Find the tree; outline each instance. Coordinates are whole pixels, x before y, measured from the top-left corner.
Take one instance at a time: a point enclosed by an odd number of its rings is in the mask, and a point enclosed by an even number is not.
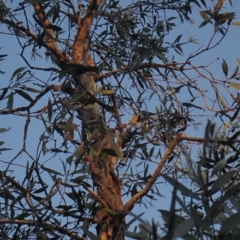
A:
[[[17,5],[12,1],[0,2],[0,22],[4,29],[1,39],[7,38],[6,33],[16,38],[19,48],[14,49],[20,56],[25,65],[12,70],[12,77],[1,90],[0,100],[5,104],[0,114],[25,118],[21,150],[12,158],[2,161],[1,175],[1,239],[99,239],[122,239],[126,236],[137,239],[160,239],[160,235],[170,240],[175,237],[221,239],[238,236],[239,217],[238,188],[239,132],[238,127],[239,97],[233,89],[239,90],[239,66],[229,77],[227,61],[223,60],[221,68],[226,80],[215,78],[211,68],[211,62],[196,64],[194,59],[220,46],[233,25],[240,25],[234,21],[235,12],[224,12],[223,0],[214,1],[213,6],[207,6],[206,1],[175,0],[165,1],[134,1],[128,4],[124,2],[111,0],[105,2],[98,0],[81,1],[63,0],[24,0]],[[156,223],[148,224],[134,213],[134,205],[148,206],[147,201],[161,201],[161,193],[158,179],[164,180],[174,187],[170,211],[160,210],[166,227],[158,229]],[[184,58],[188,47],[198,42],[192,37],[183,41],[184,35],[180,33],[176,38],[172,38],[180,24],[194,23],[190,14],[199,7],[203,21],[198,28],[212,25],[212,36]],[[198,119],[194,117],[196,110],[198,115],[213,116],[221,121],[223,128],[217,130],[213,123],[208,122],[203,138],[187,135],[189,129],[198,127]],[[188,150],[194,143],[203,144],[203,151],[199,153],[199,162],[192,160]],[[130,231],[126,217],[130,214],[141,223],[138,231]],[[34,137],[30,138],[30,125],[35,119],[34,128],[43,130],[38,143]],[[18,158],[27,157],[24,174],[18,177]],[[211,88],[208,93],[202,89],[199,79],[205,79]],[[7,143],[1,142],[0,152],[6,157]],[[180,179],[191,181],[194,186],[185,187]],[[3,48],[0,56],[1,60],[7,59],[7,51]],[[183,214],[178,216],[176,203],[181,206]],[[61,171],[53,166],[57,162],[62,164]],[[10,129],[0,128],[1,133],[8,131],[14,137]],[[35,149],[27,148],[30,141],[34,143]],[[181,193],[181,198],[177,194],[178,189]],[[128,200],[123,202],[123,195]]]

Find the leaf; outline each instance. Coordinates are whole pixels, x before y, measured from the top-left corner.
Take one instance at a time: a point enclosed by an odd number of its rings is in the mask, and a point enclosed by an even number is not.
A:
[[[0,74],[4,74],[3,75],[7,72],[4,72],[0,70]]]
[[[163,219],[166,224],[170,224],[168,223],[173,220],[175,222],[173,223],[180,224],[185,220],[182,216],[180,216],[178,215],[166,210],[158,209],[158,210],[161,214]]]
[[[182,194],[182,195],[190,197],[197,199],[201,199],[200,198],[201,195],[193,192],[182,184],[176,180],[168,176],[164,175],[162,175],[165,180],[173,186],[176,186],[178,191],[179,190]]]
[[[47,184],[46,186],[42,187],[32,193],[37,194],[47,190],[48,186]]]
[[[230,25],[239,26],[240,26],[240,22],[234,22]]]
[[[219,172],[224,168],[227,163],[227,160],[219,160],[221,161],[217,162],[213,169],[211,176],[211,177],[218,173]]]
[[[32,177],[32,173],[34,169],[35,162],[33,161],[30,167],[31,168],[27,168],[26,173],[26,179],[28,179],[28,180]]]
[[[106,138],[108,142],[111,146],[114,151],[117,155],[118,157],[124,160],[125,160],[121,155],[121,153],[117,144],[118,143],[115,143],[111,135],[109,133],[106,137]]]
[[[191,103],[185,102],[181,104],[183,105],[190,108],[193,107],[199,109],[204,109],[201,107],[193,104]]]
[[[211,18],[204,12],[206,11],[200,11],[199,10],[200,14],[204,20],[209,22],[210,20],[211,22]]]
[[[24,86],[20,87],[21,89],[31,92],[38,93],[42,93],[42,91],[37,89],[31,88],[29,87]]]
[[[240,84],[232,82],[229,82],[230,86],[231,87],[236,88],[234,89],[240,90]]]
[[[194,223],[194,219],[193,218],[189,218],[189,219],[183,221],[179,224],[177,226],[174,230],[174,232],[173,237],[176,238],[183,237],[186,233],[190,232],[189,231],[192,227]]]
[[[49,98],[48,105],[48,118],[50,122],[52,118],[52,112],[53,108],[52,110],[52,104]]]
[[[228,72],[228,66],[225,60],[223,58],[222,67],[223,73],[224,73],[227,78]]]
[[[199,28],[201,28],[205,26],[205,25],[209,23],[209,21],[204,21],[200,24]]]
[[[117,28],[117,32],[121,39],[125,40],[126,42],[128,39],[128,37],[129,33],[123,28]]]
[[[66,136],[68,132],[70,133],[72,129],[72,126],[74,115],[71,115],[67,121],[64,128],[64,135]]]
[[[76,154],[76,163],[80,162],[79,161],[80,156],[83,154],[84,150],[83,144],[80,144],[77,149]]]
[[[50,24],[45,28],[51,29],[55,31],[61,31],[62,29],[62,28],[56,25]]]
[[[226,234],[227,233],[231,230],[236,227],[240,224],[240,213],[238,212],[236,213],[231,216],[225,221],[222,224],[222,226],[220,230],[220,233]]]
[[[74,155],[70,155],[67,159],[66,161],[70,166],[72,163]]]
[[[181,33],[175,40],[173,43],[173,44],[178,43],[179,43],[180,40],[183,35]]]
[[[0,90],[3,90],[0,96],[0,101],[4,98],[7,93],[7,92],[9,88],[4,88]]]
[[[212,186],[211,191],[212,194],[216,193],[219,190],[235,175],[236,171],[231,171],[229,172],[228,172],[224,174],[219,176],[217,180],[216,180]]]
[[[118,156],[114,150],[107,148],[103,148],[102,151],[108,155],[116,157]]]
[[[207,6],[204,0],[201,0],[201,2],[205,7],[206,9],[207,7]]]
[[[237,66],[233,72],[232,76],[230,77],[231,79],[235,77],[238,73],[239,69],[239,66]]]
[[[240,66],[240,59],[236,58],[237,61]]]
[[[13,96],[15,94],[11,93],[8,98],[8,102],[7,105],[9,110],[11,111],[13,107],[13,99],[14,101]]]
[[[155,49],[154,52],[157,57],[162,60],[167,60],[167,59],[163,53],[163,52],[165,52],[160,49]]]
[[[218,98],[220,102],[225,109],[229,107],[228,106],[222,98],[222,96],[221,98],[219,94],[218,97]]]
[[[58,128],[62,130],[64,130],[64,129],[66,126],[66,122],[63,122],[61,121],[57,123],[56,126]],[[71,128],[75,131],[79,130],[78,129],[78,125],[74,123],[72,123]]]
[[[11,128],[8,129],[4,128],[0,128],[0,133],[3,133],[9,131]]]
[[[116,92],[113,90],[109,90],[111,89],[107,90],[102,90],[99,92],[103,95],[112,95]]]
[[[5,57],[9,55],[7,54],[2,54],[1,56],[0,54],[0,60],[3,60],[1,58],[5,58]]]
[[[49,128],[48,128],[45,120],[41,114],[41,118],[45,127],[46,131],[49,133]]]
[[[25,67],[21,67],[17,69],[16,69],[12,75],[12,76],[10,80],[11,80],[20,73],[27,68]]]
[[[4,151],[13,150],[11,148],[0,148],[0,152]]]
[[[56,175],[58,175],[65,176],[61,173],[59,173],[59,172],[49,168],[42,166],[42,168],[43,170],[48,172],[49,173]]]
[[[15,89],[15,92],[27,100],[31,102],[33,101],[33,100],[30,95],[25,92],[21,90]]]
[[[139,121],[139,117],[141,113],[142,112],[139,113],[132,118],[129,122],[129,124],[134,125],[138,125],[139,124],[138,119]]]
[[[153,140],[153,139],[146,135],[146,140],[147,138],[148,142],[154,145],[160,145],[160,143]]]

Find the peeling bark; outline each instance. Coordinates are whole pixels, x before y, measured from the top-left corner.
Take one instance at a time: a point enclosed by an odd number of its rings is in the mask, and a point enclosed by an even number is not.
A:
[[[118,209],[123,205],[121,191],[121,186],[120,181],[114,172],[114,168],[116,164],[117,159],[118,158],[101,153],[102,148],[113,148],[106,140],[106,136],[100,136],[95,139],[95,143],[90,147],[96,152],[101,154],[95,154],[92,160],[94,164],[94,171],[92,171],[92,180],[98,191],[98,196],[101,200],[98,205],[104,209],[98,210],[96,214],[98,220],[97,230],[99,238],[103,240],[123,240],[122,231],[125,223],[124,216],[117,213]],[[89,52],[89,32],[99,5],[99,4],[96,0],[92,0],[89,4],[88,10],[86,14],[79,22],[78,30],[75,39],[73,47],[73,56],[71,62],[77,64],[81,63],[88,67],[96,67],[94,61]],[[76,72],[72,74],[76,84],[76,88],[79,89],[81,98],[80,101],[87,102],[91,99],[91,95],[95,97],[95,80],[97,77],[97,73],[89,72],[85,74],[76,74]],[[78,112],[79,117],[83,120],[87,128],[92,132],[101,125],[104,125],[99,109],[99,105],[94,102],[94,107],[87,110],[82,110]],[[90,121],[95,121],[94,125],[87,123]]]
[[[89,40],[90,30],[100,4],[103,4],[103,1],[91,0],[86,13],[82,18],[78,17],[77,22],[78,26],[77,31],[73,45],[72,58],[60,50],[55,39],[54,31],[50,28],[47,27],[51,25],[50,20],[46,18],[46,15],[40,3],[33,5],[39,24],[44,28],[46,40],[45,46],[50,52],[51,57],[54,63],[64,71],[67,71],[72,77],[75,83],[76,91],[73,91],[74,99],[82,104],[86,106],[91,104],[91,98],[95,97],[95,82],[98,76],[95,63],[89,52],[90,38]],[[102,148],[111,149],[112,147],[106,139],[107,133],[106,136],[99,136],[95,137],[94,142],[89,148],[92,148],[95,153],[94,159],[91,159],[90,168],[92,168],[92,180],[98,191],[97,199],[99,202],[100,211],[99,209],[96,214],[98,223],[97,228],[98,236],[103,240],[123,240],[122,231],[125,224],[124,215],[122,214],[118,214],[118,210],[123,206],[121,191],[121,184],[119,179],[114,172],[114,168],[118,159],[101,152]],[[83,121],[86,128],[92,132],[101,125],[104,126],[103,120],[103,116],[101,116],[99,104],[96,101],[91,109],[82,109],[78,111],[79,118]],[[95,124],[89,124],[92,120]],[[119,142],[119,149],[121,149],[121,145]],[[107,136],[111,137],[113,142],[113,136]]]

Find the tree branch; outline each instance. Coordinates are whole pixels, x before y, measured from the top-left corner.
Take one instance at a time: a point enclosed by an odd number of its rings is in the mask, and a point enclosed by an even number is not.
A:
[[[71,238],[72,239],[82,240],[86,240],[86,238],[81,237],[77,235],[78,234],[72,231],[68,230],[64,227],[59,226],[55,224],[50,224],[44,221],[41,222],[37,221],[39,222],[29,220],[25,220],[11,219],[0,219],[0,223],[3,224],[14,224],[23,225],[34,226],[39,225],[37,226],[43,227],[48,229],[52,229],[57,231],[60,233],[65,234]]]
[[[39,99],[45,95],[48,91],[52,89],[52,86],[47,86],[45,90],[35,97],[35,98],[28,106],[15,108],[11,110],[2,110],[0,111],[0,115],[3,114],[1,115],[11,114],[16,112],[29,111],[30,109],[31,108],[37,103]]]
[[[118,213],[121,214],[126,214],[126,213],[135,203],[137,201],[147,194],[154,184],[159,176],[163,167],[170,156],[173,152],[179,141],[181,141],[181,133],[178,133],[175,137],[175,138],[172,142],[162,158],[159,163],[155,171],[144,189],[139,192],[132,197],[127,203],[120,207]]]
[[[45,44],[45,46],[52,54],[53,52],[52,59],[59,67],[64,68],[65,65],[69,60],[65,53],[60,50],[56,42],[54,32],[51,27],[52,25],[51,21],[47,18],[43,8],[41,4],[33,4],[34,9],[40,23],[44,29],[45,30],[45,34],[47,41]]]
[[[91,0],[88,7],[87,11],[84,17],[80,21],[78,27],[77,34],[74,41],[73,48],[73,57],[72,59],[73,63],[79,63],[84,60],[85,60],[88,53],[89,37],[90,29],[97,12],[98,6],[97,0]],[[91,65],[95,65],[93,63],[93,61]],[[86,64],[90,65],[89,63]]]

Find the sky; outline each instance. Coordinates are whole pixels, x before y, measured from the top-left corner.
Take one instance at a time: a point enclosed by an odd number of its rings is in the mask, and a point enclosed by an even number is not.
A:
[[[194,64],[209,64],[214,60],[213,64],[209,68],[217,79],[225,79],[221,66],[223,58],[228,63],[229,73],[232,73],[238,64],[236,58],[240,58],[240,49],[239,45],[240,33],[240,27],[231,26],[229,32],[224,40],[219,46],[212,50],[201,55],[194,59]],[[8,132],[0,134],[0,140],[5,142],[4,147],[13,149],[14,150],[3,152],[0,156],[0,164],[1,168],[5,169],[10,160],[19,152],[22,146],[23,136],[23,129],[26,121],[25,117],[8,115],[0,115],[0,128],[11,128]],[[198,27],[203,20],[199,13],[199,9],[195,6],[192,16],[194,24],[186,23],[177,27],[168,38],[175,39],[179,34],[183,34],[182,40],[187,40],[189,36],[193,36],[201,44],[197,45],[194,44],[183,47],[184,52],[184,56],[176,55],[176,61],[182,61],[188,57],[188,55],[194,52],[201,47],[205,46],[208,40],[212,36],[213,30],[213,26],[209,24],[205,27],[199,29]],[[5,75],[0,75],[0,89],[8,86],[13,73],[17,68],[26,66],[19,54],[21,50],[18,45],[16,39],[12,36],[5,34],[6,30],[1,24],[0,29],[1,38],[0,43],[0,54],[9,54],[5,60],[0,62],[0,70],[4,71]],[[147,210],[142,207],[136,206],[133,210],[134,213],[147,212],[142,216],[151,222],[152,217],[156,221],[160,221],[160,215],[155,209],[169,209],[171,196],[171,187],[165,183],[162,179],[160,179],[162,187],[160,191],[164,196],[157,202],[153,202],[155,208],[151,207]],[[44,128],[41,119],[31,118],[28,133],[27,147],[31,154],[35,154],[38,142]],[[26,154],[21,154],[18,158],[14,160],[11,168],[16,179],[21,179],[25,171],[27,161],[32,162]],[[62,165],[58,156],[51,160],[51,154],[47,154],[42,161],[48,167],[56,170],[62,172]],[[202,137],[204,128],[208,118],[199,116],[199,120],[202,124],[196,132],[191,127],[186,134]],[[234,8],[231,8],[230,4],[226,4],[224,10],[231,12],[236,11],[236,21],[240,21],[240,12],[235,9],[240,9],[240,1],[235,2],[233,0]],[[33,63],[35,66],[46,67],[51,64],[50,60],[46,61],[44,57],[38,58]],[[29,102],[18,96],[14,96],[14,108],[28,104]],[[39,106],[48,104],[48,100],[52,96],[49,94],[41,99],[34,109],[39,109]],[[45,76],[41,71],[35,71],[35,77],[48,80],[48,75]],[[201,88],[209,89],[208,83],[202,79]],[[6,100],[0,102],[0,109],[6,108]],[[154,104],[149,107],[149,111],[154,110]],[[49,175],[43,173],[43,177],[49,178]],[[130,120],[132,116],[127,116],[126,121]],[[197,156],[196,152],[192,151],[192,155]],[[217,124],[221,125],[221,122],[214,120]],[[67,158],[63,154],[62,159]],[[184,99],[184,93],[181,98]],[[123,4],[127,3],[123,0]],[[29,52],[29,58],[31,57]]]

